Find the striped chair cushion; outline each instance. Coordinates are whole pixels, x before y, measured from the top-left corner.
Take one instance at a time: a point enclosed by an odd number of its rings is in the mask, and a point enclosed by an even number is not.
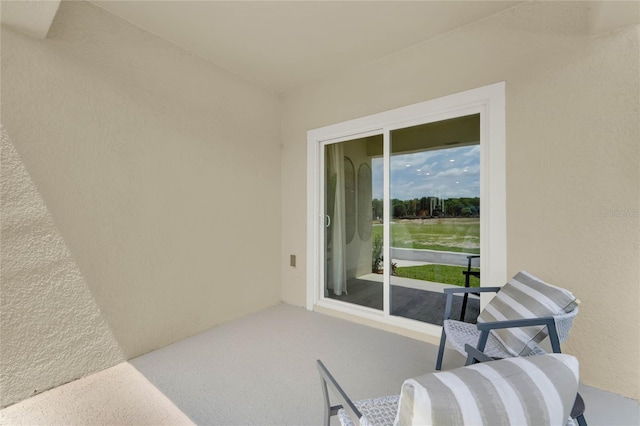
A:
[[[523,358],[519,357],[483,363],[444,372],[433,373],[407,380],[403,384],[395,425],[565,425],[569,421],[571,409],[577,394],[579,375],[578,362],[575,357],[564,354],[547,354]]]
[[[553,286],[524,271],[518,273],[506,284],[502,288],[479,315],[477,322],[485,322],[550,317],[572,311],[576,306],[576,299],[571,292],[561,288]],[[525,356],[530,354],[535,347],[532,343],[540,343],[548,334],[546,327],[542,326],[514,328],[492,330],[491,333],[504,345],[506,350],[514,356]]]

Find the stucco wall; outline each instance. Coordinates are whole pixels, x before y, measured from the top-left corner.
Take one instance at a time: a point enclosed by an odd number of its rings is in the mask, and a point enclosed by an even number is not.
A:
[[[501,81],[506,81],[507,227],[508,276],[524,269],[574,292],[582,302],[581,311],[564,350],[580,357],[582,382],[636,399],[640,398],[640,342],[638,304],[640,299],[639,152],[639,26],[633,26],[593,36],[588,35],[588,4],[581,2],[529,2],[360,68],[285,94],[283,101],[282,210],[282,252],[299,254],[298,269],[282,268],[283,300],[296,305],[305,305],[304,267],[311,259],[305,259],[306,201],[306,132],[311,129],[447,95]]]
[[[2,275],[0,327],[1,337],[1,402],[2,406],[230,320],[280,302],[280,99],[202,60],[85,2],[63,2],[46,40],[36,40],[3,27],[1,43],[2,171]]]

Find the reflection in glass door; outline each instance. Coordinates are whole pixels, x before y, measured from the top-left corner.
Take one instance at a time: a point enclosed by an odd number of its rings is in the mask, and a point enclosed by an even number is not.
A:
[[[390,131],[390,239],[390,314],[425,322],[441,325],[444,314],[444,288],[459,286],[479,286],[478,256],[480,249],[480,115],[467,116]],[[466,318],[476,319],[479,309],[479,296],[470,294],[466,303],[461,296],[454,299],[453,313],[462,315],[463,303]],[[466,273],[471,259],[471,274]]]
[[[372,174],[372,165],[374,158],[382,156],[382,134],[324,145],[324,297],[378,310],[383,309],[382,242],[381,235],[374,232],[374,228],[382,227],[382,206],[374,206],[371,194],[381,191],[382,182],[374,182]]]

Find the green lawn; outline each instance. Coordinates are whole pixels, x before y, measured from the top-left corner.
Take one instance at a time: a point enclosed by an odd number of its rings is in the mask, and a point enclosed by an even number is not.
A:
[[[399,248],[430,249],[443,251],[462,252],[474,254],[479,254],[480,230],[479,218],[448,218],[444,219],[431,219],[407,221],[399,221],[391,224],[392,247]],[[382,235],[383,226],[379,224],[373,224],[373,236]]]
[[[450,284],[460,286],[464,286],[465,282],[465,276],[461,273],[468,268],[458,266],[438,265],[428,265],[405,267],[397,267],[395,270],[395,275],[401,277],[423,280],[440,283]],[[479,280],[474,277],[470,277],[470,287],[479,287]],[[471,268],[475,271],[479,271],[479,268]]]

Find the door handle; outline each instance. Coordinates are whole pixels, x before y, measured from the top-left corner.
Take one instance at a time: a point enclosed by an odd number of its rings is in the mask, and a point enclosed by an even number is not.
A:
[[[325,227],[328,228],[331,224],[331,219],[329,215],[325,215]]]

